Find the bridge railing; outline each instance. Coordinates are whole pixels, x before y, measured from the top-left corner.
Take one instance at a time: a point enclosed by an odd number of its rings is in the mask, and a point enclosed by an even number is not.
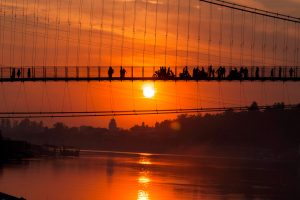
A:
[[[193,80],[218,79],[232,80],[245,79],[254,80],[258,79],[263,80],[265,79],[270,80],[275,79],[273,80],[300,79],[300,67],[290,66],[292,67],[278,67],[280,66],[272,67],[258,67],[254,66],[250,67],[243,67],[243,69],[247,69],[247,77],[241,75],[241,67],[223,67],[224,71],[221,79],[218,74],[220,67],[212,67],[211,73],[209,73],[209,67],[200,67],[198,72],[203,75],[195,77],[193,72],[195,67],[191,66],[187,67],[181,66],[164,68],[165,73],[169,71],[168,76],[164,77],[161,73],[161,67],[154,67],[150,66],[142,67],[136,67],[125,66],[126,73],[124,79],[166,79],[189,79]],[[91,80],[105,80],[109,77],[108,73],[109,67],[103,66],[82,66],[78,67],[72,66],[64,67],[66,66],[39,66],[33,67],[27,66],[29,67],[0,67],[0,81],[7,81],[50,80],[74,80],[78,79]],[[116,79],[120,78],[120,67],[112,67],[114,71],[111,78]],[[184,71],[188,72],[189,76],[185,76]]]

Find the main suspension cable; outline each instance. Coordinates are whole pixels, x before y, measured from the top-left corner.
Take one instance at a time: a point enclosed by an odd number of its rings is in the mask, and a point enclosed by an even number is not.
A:
[[[228,111],[249,111],[250,108],[247,106],[238,106],[236,107],[225,107],[219,108],[215,107],[209,108],[199,108],[181,109],[177,109],[147,110],[136,110],[134,111],[130,110],[104,111],[72,112],[0,112],[0,119],[4,119],[4,118],[8,119],[29,118],[63,118],[86,117],[96,117],[119,116],[143,115],[171,114],[178,114],[185,113],[183,114],[194,113],[216,113]],[[265,106],[258,106],[257,109],[260,110],[265,110],[270,109],[277,110],[277,109],[281,110],[281,108],[277,108],[272,106],[267,105]],[[284,109],[300,109],[295,105],[285,105]]]

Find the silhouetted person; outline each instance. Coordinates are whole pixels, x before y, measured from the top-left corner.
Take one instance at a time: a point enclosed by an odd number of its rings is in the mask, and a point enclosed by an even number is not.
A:
[[[167,67],[161,66],[159,70],[155,71],[155,72],[153,76],[154,77],[156,77],[160,79],[167,79],[175,77],[173,72],[172,71],[170,67],[169,66],[167,70]]]
[[[212,78],[215,78],[215,69],[212,69]]]
[[[294,74],[294,69],[292,68],[290,68],[289,72],[290,78],[292,78]]]
[[[17,77],[20,78],[21,74],[21,70],[19,68],[17,72]]]
[[[208,75],[205,71],[204,67],[203,66],[200,72],[200,78],[202,79],[206,79]]]
[[[214,76],[213,73],[213,68],[211,64],[208,69],[208,77],[211,78]]]
[[[27,73],[27,77],[30,78],[31,78],[31,70],[32,69],[28,68]]]
[[[249,75],[249,72],[247,67],[245,67],[244,70],[244,79],[248,79]]]
[[[244,67],[241,67],[240,69],[239,76],[241,79],[244,78],[244,74],[245,70],[244,72]]]
[[[126,71],[124,67],[123,69],[121,66],[120,73],[121,78],[125,78]]]
[[[14,79],[16,74],[15,68],[13,68],[11,74],[11,79]]]
[[[283,68],[279,67],[279,71],[278,76],[280,79],[282,76],[282,69]]]
[[[123,77],[125,78],[126,73],[126,69],[124,67],[123,69]]]
[[[260,77],[260,71],[259,67],[256,67],[255,76],[255,78],[259,79]]]
[[[164,79],[167,77],[167,72],[166,67],[162,66],[161,66],[159,71],[158,72],[158,77]]]
[[[221,78],[225,78],[226,72],[226,68],[221,66],[220,69],[221,67]]]
[[[170,67],[168,67],[167,74],[167,78],[173,78],[174,77],[174,73],[172,71]]]
[[[217,72],[218,79],[221,79],[222,77],[222,72],[223,70],[221,66],[217,69],[216,73]]]
[[[164,65],[163,70],[163,74],[164,78],[167,78],[167,69]]]
[[[186,65],[183,69],[183,71],[184,72],[180,73],[180,78],[185,78],[186,79],[191,77],[189,73],[188,68]]]
[[[238,71],[236,67],[235,68],[230,70],[230,72],[228,76],[228,78],[233,79],[239,79],[241,77],[239,72]]]
[[[271,78],[274,78],[274,68],[272,68],[270,74]]]
[[[194,69],[193,67],[193,76],[192,74],[193,79],[198,79],[199,77],[199,67],[195,67]]]
[[[112,78],[114,71],[112,67],[109,67],[108,73],[109,79],[113,79]]]

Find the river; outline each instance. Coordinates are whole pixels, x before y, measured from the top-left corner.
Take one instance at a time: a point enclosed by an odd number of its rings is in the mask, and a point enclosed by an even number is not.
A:
[[[30,200],[83,200],[87,199],[100,200],[158,200],[207,199],[211,200],[228,199],[283,199],[293,198],[295,190],[293,179],[295,175],[288,165],[277,161],[267,160],[253,160],[246,158],[233,158],[196,156],[164,155],[136,153],[104,152],[91,152],[87,151],[77,158],[64,158],[28,160],[17,164],[6,164],[0,168],[0,191]]]

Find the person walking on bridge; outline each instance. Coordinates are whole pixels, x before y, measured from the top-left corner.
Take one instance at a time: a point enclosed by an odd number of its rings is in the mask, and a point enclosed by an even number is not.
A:
[[[28,68],[27,73],[27,77],[30,78],[31,78],[31,70],[32,69]]]
[[[276,69],[272,68],[270,73],[270,77],[273,78],[274,78],[274,70]]]
[[[278,77],[281,78],[282,76],[282,67],[279,67],[279,72]]]
[[[121,65],[120,70],[120,77],[121,79],[125,78],[126,71],[125,68],[124,69]]]
[[[259,79],[260,78],[260,74],[259,76],[260,71],[259,67],[256,67],[255,76],[256,79]]]
[[[17,72],[17,77],[20,78],[21,74],[21,70],[19,68]]]
[[[108,70],[108,73],[109,79],[113,79],[112,78],[114,71],[112,67],[110,66]]]
[[[293,78],[294,74],[294,69],[292,68],[290,68],[289,72],[290,78]]]
[[[11,77],[11,79],[15,79],[15,76],[16,72],[15,68],[12,68]]]

